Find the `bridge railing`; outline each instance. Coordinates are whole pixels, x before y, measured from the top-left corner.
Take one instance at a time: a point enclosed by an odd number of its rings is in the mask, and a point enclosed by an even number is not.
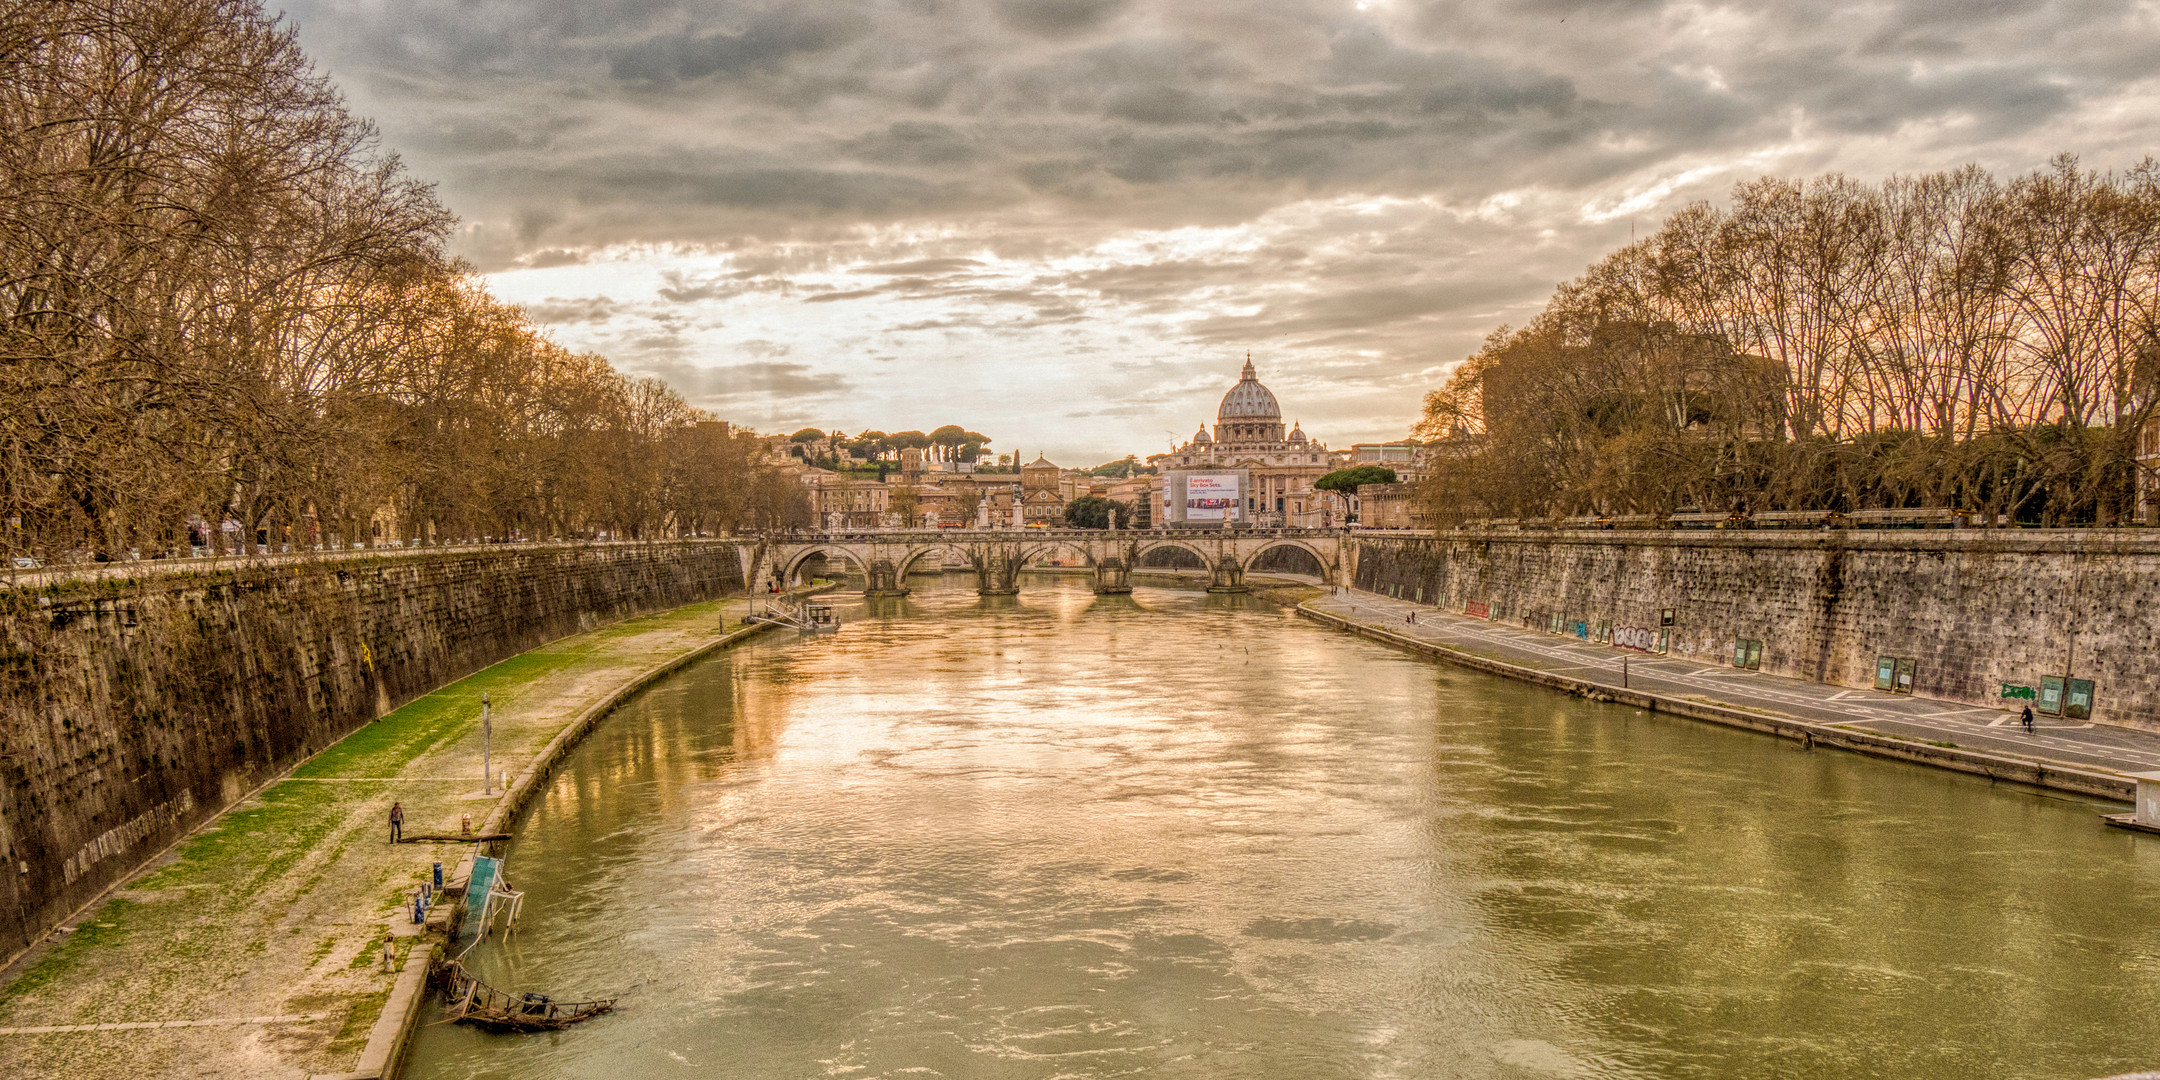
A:
[[[84,560],[20,567],[0,567],[0,588],[40,588],[51,585],[101,579],[126,580],[181,574],[264,568],[288,565],[435,557],[462,553],[513,554],[517,552],[574,549],[626,549],[674,545],[742,545],[755,542],[755,536],[683,536],[640,539],[509,539],[489,541],[452,541],[427,543],[383,541],[342,545],[279,545],[280,550],[271,550],[270,545],[248,545],[248,549],[190,555],[163,552],[128,556],[103,562]]]

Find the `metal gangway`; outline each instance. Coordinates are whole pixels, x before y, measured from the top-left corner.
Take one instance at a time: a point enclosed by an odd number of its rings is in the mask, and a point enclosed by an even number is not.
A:
[[[836,632],[840,625],[832,605],[808,603],[792,604],[782,601],[762,605],[745,617],[745,623],[769,623],[791,627],[800,631],[813,633]]]

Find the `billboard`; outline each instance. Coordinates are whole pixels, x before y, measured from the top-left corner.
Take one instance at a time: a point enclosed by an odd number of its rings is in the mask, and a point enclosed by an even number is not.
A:
[[[1184,478],[1185,500],[1185,520],[1189,522],[1216,522],[1239,519],[1242,501],[1241,474],[1227,473],[1187,473]]]

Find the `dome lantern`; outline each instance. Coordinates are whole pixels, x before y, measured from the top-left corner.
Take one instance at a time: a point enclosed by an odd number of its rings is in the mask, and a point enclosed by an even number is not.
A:
[[[1218,424],[1268,422],[1280,422],[1280,406],[1271,391],[1258,381],[1253,364],[1247,359],[1239,382],[1225,394],[1218,411]]]

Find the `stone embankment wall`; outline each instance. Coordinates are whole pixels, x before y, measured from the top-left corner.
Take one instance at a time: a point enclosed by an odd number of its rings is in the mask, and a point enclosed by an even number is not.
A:
[[[740,591],[743,560],[733,540],[642,544],[557,545],[446,552],[413,552],[68,581],[0,592],[0,869],[0,947],[10,956],[169,842],[283,770],[400,704],[537,645],[620,618]]]
[[[1548,627],[1556,614],[1573,634],[1577,623],[1639,632],[1615,637],[1657,640],[1663,609],[1671,609],[1670,654],[1729,667],[1736,640],[1760,640],[1762,671],[1858,688],[1873,686],[1878,655],[1916,660],[1915,693],[2001,708],[2003,683],[2037,687],[2047,674],[2095,681],[2093,721],[2160,729],[2160,660],[2153,649],[2160,626],[2160,534],[2133,530],[1832,530],[1797,532],[1455,532],[1355,538],[1353,581],[1360,587],[1498,620]]]

